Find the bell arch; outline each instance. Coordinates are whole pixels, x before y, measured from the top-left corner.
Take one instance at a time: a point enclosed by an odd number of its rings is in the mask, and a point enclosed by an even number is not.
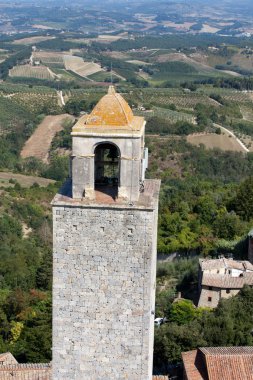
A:
[[[97,144],[94,150],[94,188],[105,187],[105,186],[116,187],[118,188],[120,185],[120,150],[116,144],[109,142],[103,142],[98,144]]]

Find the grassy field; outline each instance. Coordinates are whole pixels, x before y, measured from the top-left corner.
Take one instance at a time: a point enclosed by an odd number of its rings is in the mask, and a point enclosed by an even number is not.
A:
[[[110,82],[112,77],[112,80],[116,79],[121,80],[122,80],[120,76],[113,72],[112,73],[105,71],[101,71],[87,76],[91,79],[98,82],[104,82],[102,81]]]
[[[220,135],[212,133],[208,133],[204,134],[205,133],[201,134],[197,134],[189,135],[187,137],[187,142],[188,142],[194,145],[198,146],[202,144],[208,149],[212,149],[217,148],[221,150],[226,151],[244,152],[244,150],[232,136],[227,134],[222,134]]]
[[[71,72],[61,68],[53,68],[53,72],[58,76],[58,78],[64,81],[72,81],[76,79],[76,75]]]
[[[23,187],[29,187],[36,183],[40,186],[45,187],[49,185],[50,183],[54,183],[55,181],[53,180],[40,177],[23,175],[10,172],[0,172],[0,187],[12,187],[16,184],[14,183],[18,183]]]

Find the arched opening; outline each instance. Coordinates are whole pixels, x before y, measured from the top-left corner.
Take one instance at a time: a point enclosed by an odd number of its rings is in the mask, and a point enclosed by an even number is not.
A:
[[[104,189],[113,189],[116,196],[120,180],[120,152],[117,146],[111,143],[100,143],[95,149],[95,189],[98,189],[102,191]],[[108,194],[108,190],[106,191]]]

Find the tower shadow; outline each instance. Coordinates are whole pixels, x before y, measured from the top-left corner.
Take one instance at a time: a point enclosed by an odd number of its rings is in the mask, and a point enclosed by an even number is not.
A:
[[[99,199],[104,200],[108,199],[109,200],[110,198],[116,201],[118,197],[118,186],[112,186],[106,185],[108,186],[102,185],[96,185],[95,188],[96,193],[96,197],[99,201]]]

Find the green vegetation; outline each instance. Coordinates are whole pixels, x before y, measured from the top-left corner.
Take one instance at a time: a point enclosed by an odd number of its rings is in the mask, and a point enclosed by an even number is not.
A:
[[[238,185],[239,181],[251,175],[253,162],[251,153],[246,157],[242,154],[230,152],[223,152],[216,150],[207,151],[203,147],[199,148],[191,146],[181,139],[161,139],[152,137],[146,140],[151,154],[150,161],[149,177],[161,177],[163,184],[160,201],[160,209],[158,243],[158,252],[167,253],[179,252],[183,255],[187,255],[192,252],[196,252],[206,255],[233,252],[237,255],[238,244],[244,238],[251,226],[253,220],[252,216],[246,217],[245,213],[240,212],[240,208],[237,204],[240,195],[236,196],[236,192],[243,188],[244,184]],[[248,202],[253,202],[252,194],[248,192]],[[246,255],[241,247],[240,256]],[[234,244],[228,244],[231,240]]]
[[[205,127],[194,125],[188,122],[181,122],[179,121],[175,123],[172,123],[167,120],[157,117],[151,117],[148,121],[146,127],[146,133],[148,134],[152,133],[156,134],[165,135],[171,134],[172,135],[187,135],[191,133],[203,131]]]
[[[52,272],[51,247],[52,242],[51,221],[51,213],[49,202],[57,189],[57,185],[50,185],[46,188],[40,188],[37,184],[29,188],[22,188],[17,182],[14,187],[6,188],[1,195],[1,206],[0,231],[1,239],[0,255],[1,259],[0,280],[1,287],[0,294],[0,341],[1,351],[11,351],[21,361],[35,361],[44,362],[51,360],[51,294]]]
[[[67,51],[71,49],[80,48],[82,48],[86,46],[86,44],[81,43],[77,43],[64,40],[64,38],[56,38],[49,40],[40,42],[37,44],[38,48],[43,49],[50,50],[63,51]]]
[[[191,350],[202,346],[236,346],[253,345],[253,340],[252,333],[253,323],[251,318],[253,310],[253,290],[246,286],[237,296],[227,300],[222,300],[218,306],[213,312],[206,309],[196,309],[188,300],[182,300],[170,305],[167,315],[169,322],[156,329],[155,336],[154,366],[161,368],[168,363],[178,363],[181,359],[181,352]]]
[[[31,50],[32,51],[30,47],[25,47],[27,48],[19,48],[20,50],[15,53],[5,60],[4,62],[0,63],[0,78],[2,79],[6,79],[9,73],[9,69],[13,68],[15,66],[19,63],[21,63],[24,59],[29,60],[31,54]]]

